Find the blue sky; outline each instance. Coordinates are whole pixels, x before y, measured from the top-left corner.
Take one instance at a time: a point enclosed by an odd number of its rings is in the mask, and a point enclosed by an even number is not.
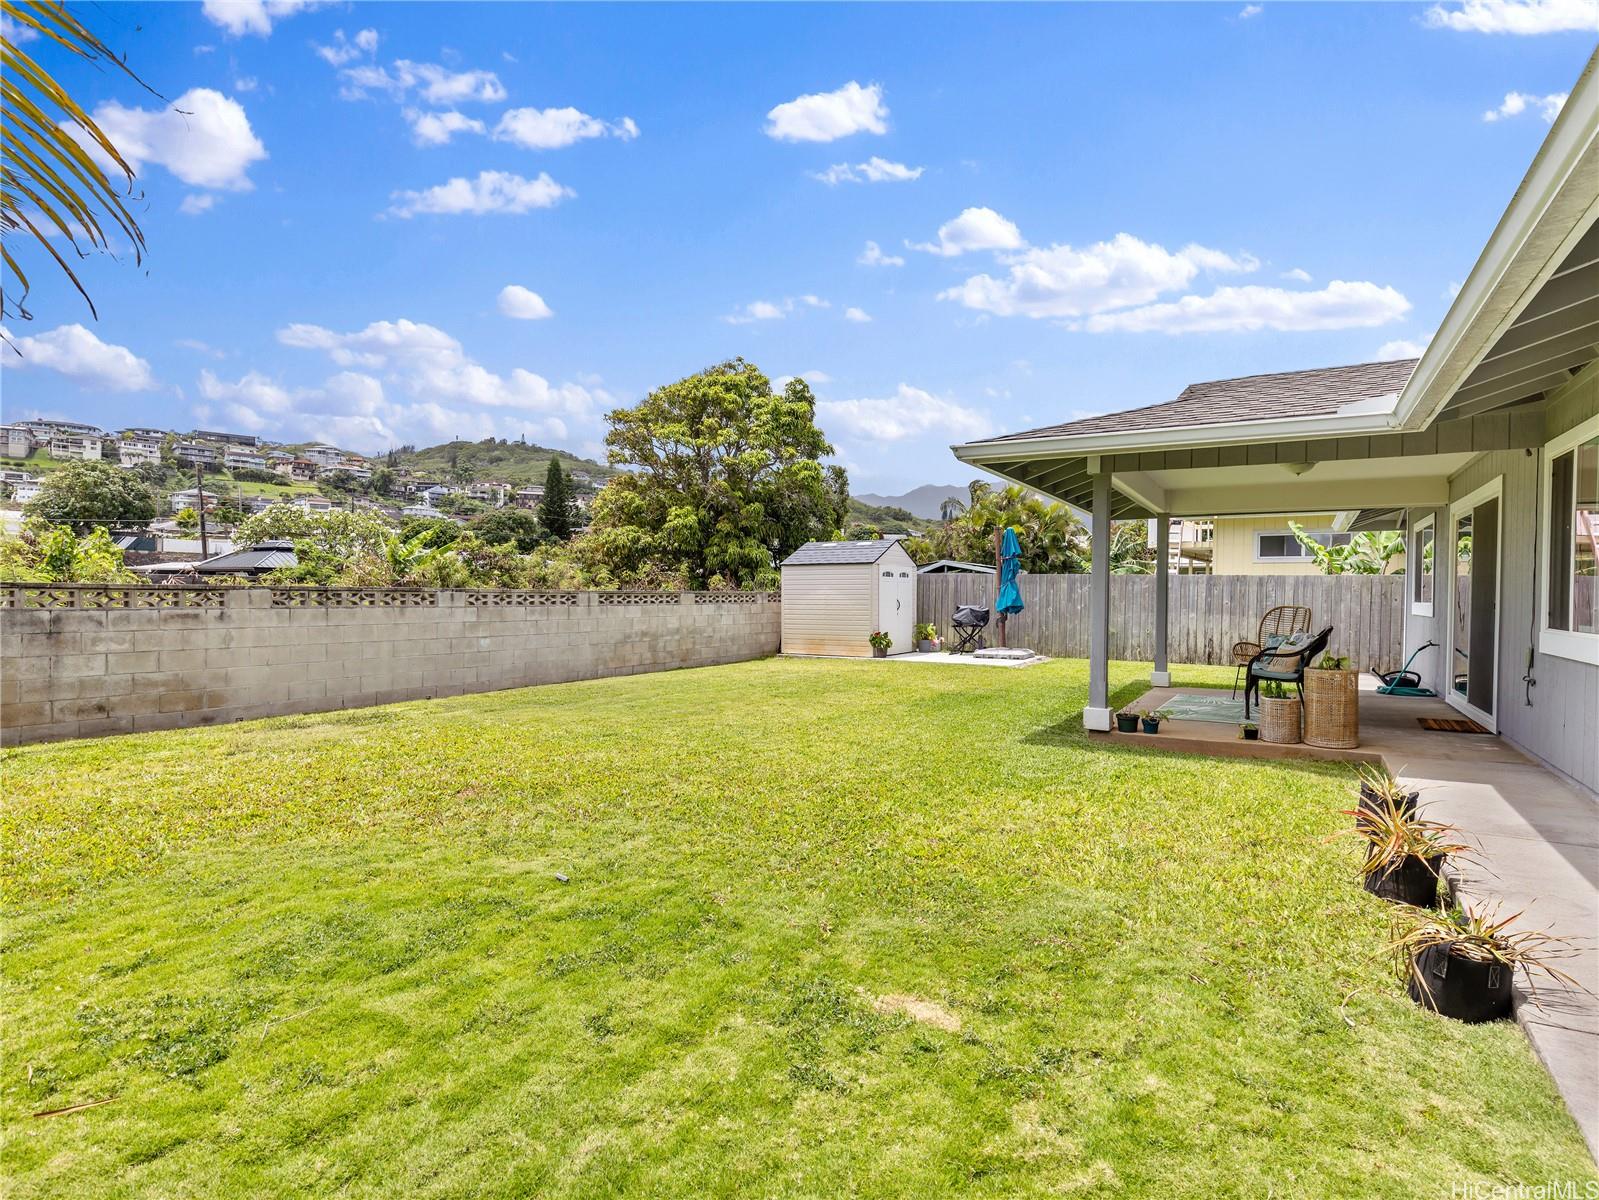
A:
[[[1506,204],[1593,47],[1597,7],[1586,0],[1541,3],[997,6],[596,6],[212,3],[100,6],[88,14],[162,99],[104,72],[62,69],[140,167],[147,266],[99,259],[86,268],[101,319],[41,269],[30,303],[37,319],[9,327],[25,358],[5,352],[4,415],[61,415],[105,423],[248,429],[276,439],[324,438],[358,450],[497,434],[599,454],[604,411],[707,364],[741,354],[774,376],[812,377],[823,423],[860,492],[966,479],[949,442],[1167,399],[1195,380],[1397,356],[1428,339]]]

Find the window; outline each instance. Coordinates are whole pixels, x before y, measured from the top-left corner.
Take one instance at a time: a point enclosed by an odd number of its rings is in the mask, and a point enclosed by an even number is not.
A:
[[[1546,653],[1599,664],[1599,416],[1578,426],[1545,447],[1545,500],[1544,517],[1546,564],[1543,593],[1543,618],[1539,649]]]
[[[1301,544],[1291,531],[1256,533],[1256,561],[1272,561],[1291,562],[1309,560],[1313,557],[1308,548]],[[1345,546],[1350,543],[1351,537],[1350,533],[1316,532],[1307,535],[1314,541],[1325,547]]]
[[[1413,615],[1432,616],[1434,612],[1433,601],[1436,571],[1434,548],[1435,534],[1435,520],[1431,515],[1418,521],[1413,530],[1410,551],[1410,562],[1415,565],[1411,571],[1411,608]]]

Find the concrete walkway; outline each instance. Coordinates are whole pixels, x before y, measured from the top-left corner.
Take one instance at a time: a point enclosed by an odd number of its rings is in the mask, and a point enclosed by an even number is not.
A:
[[[1480,864],[1462,863],[1456,877],[1460,895],[1476,911],[1496,904],[1502,916],[1522,914],[1516,926],[1574,940],[1578,953],[1554,964],[1588,988],[1588,995],[1538,977],[1535,1005],[1522,972],[1517,975],[1516,1016],[1575,1117],[1592,1152],[1599,1158],[1599,799],[1526,756],[1497,736],[1423,731],[1417,717],[1460,715],[1442,701],[1378,696],[1369,677],[1362,680],[1359,749],[1335,750],[1239,741],[1236,725],[1196,721],[1166,721],[1157,736],[1111,734],[1119,743],[1135,739],[1141,748],[1259,757],[1378,760],[1421,792],[1420,805],[1425,816],[1453,824],[1480,848]],[[1153,711],[1183,689],[1151,688],[1128,708]]]

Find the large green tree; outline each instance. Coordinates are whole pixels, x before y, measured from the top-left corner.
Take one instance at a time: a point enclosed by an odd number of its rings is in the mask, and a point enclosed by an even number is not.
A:
[[[690,586],[756,587],[775,583],[777,562],[805,541],[837,535],[847,512],[847,480],[842,469],[819,461],[833,450],[815,421],[815,400],[804,380],[792,379],[779,394],[756,365],[736,358],[652,391],[638,406],[608,413],[611,428],[606,437],[610,464],[628,469],[611,480],[597,497],[583,557],[603,564],[620,581],[675,578]]]
[[[562,469],[559,458],[552,455],[547,468],[544,494],[541,499],[538,512],[538,520],[546,535],[556,540],[565,541],[571,536],[577,525],[576,507],[570,479]]]
[[[27,515],[84,530],[95,524],[114,526],[148,521],[156,515],[156,501],[151,491],[139,477],[103,461],[89,460],[70,464],[45,476],[36,497],[25,505]]]
[[[512,545],[518,552],[527,553],[537,548],[543,538],[539,519],[531,512],[521,509],[507,507],[489,511],[473,518],[470,523],[471,530],[487,545]]]
[[[1405,551],[1404,535],[1395,531],[1363,531],[1354,534],[1345,545],[1323,546],[1297,522],[1289,521],[1290,530],[1295,537],[1311,554],[1318,568],[1324,575],[1353,574],[1383,575],[1404,573],[1404,564],[1395,562]]]

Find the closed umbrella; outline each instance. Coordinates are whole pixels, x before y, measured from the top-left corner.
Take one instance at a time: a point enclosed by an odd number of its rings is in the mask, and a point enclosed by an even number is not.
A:
[[[1025,607],[1019,585],[1021,548],[1014,528],[1006,527],[1000,545],[999,585],[995,609],[1000,613],[999,638],[1001,647],[1006,645],[1006,621],[1009,615],[1020,613]]]

